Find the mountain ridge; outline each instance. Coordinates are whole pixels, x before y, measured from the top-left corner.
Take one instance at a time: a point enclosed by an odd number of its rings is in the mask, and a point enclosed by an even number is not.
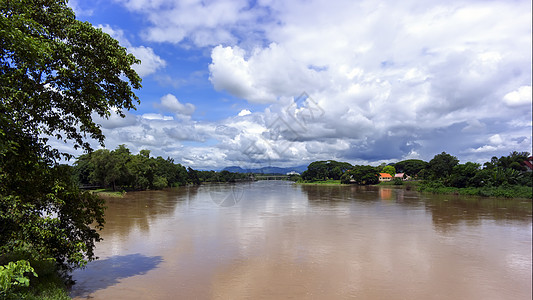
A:
[[[303,172],[307,170],[307,165],[301,165],[303,166],[285,167],[265,167],[248,169],[244,169],[238,166],[232,166],[224,168],[223,170],[235,173],[252,173],[273,174],[282,174],[284,175],[288,173],[293,171],[297,172],[301,174]]]

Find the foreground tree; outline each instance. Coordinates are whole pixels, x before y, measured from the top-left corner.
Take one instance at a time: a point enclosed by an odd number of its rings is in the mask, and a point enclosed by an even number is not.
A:
[[[102,117],[109,117],[113,111],[124,117],[123,110],[134,109],[134,102],[139,102],[132,89],[140,88],[140,78],[130,66],[139,62],[112,38],[87,22],[78,21],[65,0],[0,0],[0,221],[0,263],[4,264],[16,257],[30,257],[34,259],[54,259],[60,269],[64,270],[83,265],[94,258],[94,243],[100,239],[97,231],[90,224],[96,224],[96,229],[103,228],[103,201],[91,194],[81,192],[72,180],[67,168],[59,166],[58,160],[72,156],[52,147],[48,142],[49,137],[71,143],[73,147],[91,151],[87,137],[95,139],[103,145],[104,137],[100,128],[91,117],[96,114]]]

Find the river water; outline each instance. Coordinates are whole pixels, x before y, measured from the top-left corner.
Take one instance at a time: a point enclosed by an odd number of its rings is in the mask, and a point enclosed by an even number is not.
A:
[[[128,193],[124,198],[108,198],[105,229],[100,233],[104,240],[97,244],[96,252],[100,259],[73,273],[74,284],[70,295],[78,299],[398,299],[532,299],[532,201],[465,198],[451,195],[445,196],[422,195],[414,191],[383,187],[295,185],[285,181],[259,181],[248,183],[177,188],[167,190]]]

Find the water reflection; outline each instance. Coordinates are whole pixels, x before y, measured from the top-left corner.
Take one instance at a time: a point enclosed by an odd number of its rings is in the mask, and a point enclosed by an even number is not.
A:
[[[344,186],[336,185],[338,186],[316,185],[301,185],[301,189],[307,197],[310,204],[313,205],[319,205],[323,204],[327,205],[331,205],[337,202],[352,201],[352,200],[365,201],[376,201],[376,197],[375,193],[380,189],[378,187],[370,186]]]
[[[445,232],[456,228],[458,224],[465,224],[471,226],[480,225],[482,220],[492,220],[496,222],[513,222],[530,223],[532,215],[532,202],[513,199],[499,199],[474,197],[451,195],[432,195],[431,197],[425,196],[424,201],[426,209],[431,213],[433,223],[438,230]]]
[[[342,205],[346,202],[373,203],[380,201],[385,204],[391,202],[401,206],[410,207],[424,207],[431,214],[434,224],[440,229],[445,229],[464,221],[471,225],[479,224],[479,220],[510,221],[531,222],[532,214],[532,202],[524,200],[489,198],[453,195],[422,195],[415,191],[411,191],[400,188],[395,188],[371,186],[336,186],[304,185],[300,188],[306,195],[311,206],[329,206]]]
[[[106,204],[107,208],[105,212],[106,218],[106,224],[101,236],[105,237],[108,231],[106,228],[112,228],[114,233],[122,236],[126,235],[133,230],[139,230],[143,232],[149,231],[151,223],[160,218],[172,217],[177,206],[182,205],[188,205],[190,201],[196,198],[198,187],[181,187],[156,191],[129,192],[122,198],[106,198]]]

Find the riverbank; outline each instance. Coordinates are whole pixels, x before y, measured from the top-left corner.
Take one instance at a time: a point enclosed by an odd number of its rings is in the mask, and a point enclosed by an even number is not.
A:
[[[402,188],[409,190],[416,190],[423,193],[438,194],[460,195],[473,196],[503,198],[533,199],[533,188],[527,186],[511,185],[495,187],[490,186],[482,187],[468,187],[464,188],[450,187],[445,187],[442,183],[438,182],[410,181],[404,181],[399,185],[393,181],[381,182],[375,186],[392,186]]]
[[[350,184],[344,184],[339,180],[325,180],[327,181],[323,181],[305,182],[303,181],[295,182],[295,184],[302,185],[344,185],[346,186]]]
[[[419,185],[417,189],[419,192],[437,194],[446,194],[463,195],[487,197],[508,198],[522,198],[531,200],[533,197],[533,188],[525,186],[510,186],[488,187],[470,187],[464,188],[446,187],[441,184],[429,182],[429,183]]]
[[[408,190],[415,190],[423,193],[438,194],[463,195],[474,196],[504,198],[508,198],[533,199],[533,187],[513,185],[494,187],[469,187],[465,188],[447,187],[437,182],[411,181],[402,181],[400,185],[393,181],[386,182],[381,182],[373,186],[387,186],[401,188]],[[350,185],[348,184],[342,184],[340,180],[328,180],[326,181],[304,182],[296,182],[296,184],[303,185]]]
[[[107,197],[122,198],[127,193],[124,191],[114,191],[110,189],[96,189],[94,190],[88,190],[88,191],[98,195],[100,196]]]

